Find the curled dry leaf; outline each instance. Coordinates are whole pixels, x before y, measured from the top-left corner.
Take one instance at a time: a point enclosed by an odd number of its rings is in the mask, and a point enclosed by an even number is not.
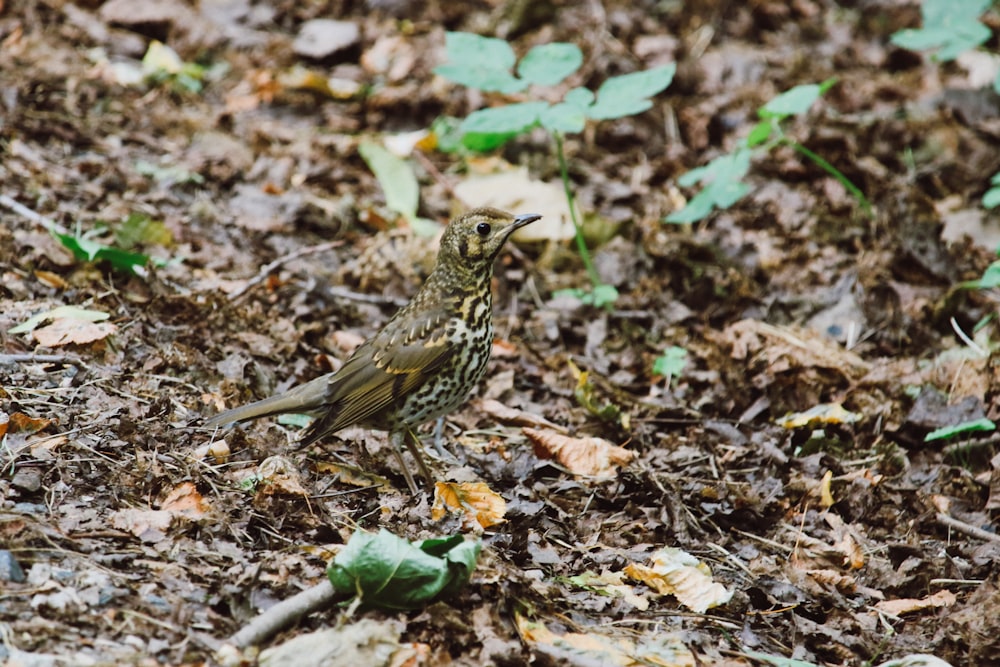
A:
[[[665,548],[653,554],[650,566],[633,563],[625,567],[625,574],[645,584],[662,595],[674,595],[680,603],[697,613],[703,613],[709,609],[727,603],[734,593],[721,584],[713,581],[709,567],[687,552],[674,548]]]
[[[588,437],[582,438],[567,436],[550,429],[538,429],[526,427],[522,430],[533,443],[535,454],[541,458],[553,458],[574,474],[603,478],[615,476],[619,466],[629,463],[635,454],[602,438]]]
[[[957,601],[957,597],[951,591],[943,590],[921,599],[902,599],[882,601],[875,604],[875,609],[881,612],[895,616],[922,611],[928,609],[942,607],[952,607]]]
[[[432,519],[437,521],[443,518],[447,509],[463,514],[465,527],[469,529],[476,529],[476,526],[485,529],[505,521],[506,500],[483,483],[455,483],[437,482],[431,514]]]

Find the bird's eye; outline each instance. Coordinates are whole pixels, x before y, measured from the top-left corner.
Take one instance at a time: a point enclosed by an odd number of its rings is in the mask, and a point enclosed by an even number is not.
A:
[[[479,235],[484,237],[490,234],[491,230],[491,224],[484,222],[480,222],[476,227],[476,231]]]

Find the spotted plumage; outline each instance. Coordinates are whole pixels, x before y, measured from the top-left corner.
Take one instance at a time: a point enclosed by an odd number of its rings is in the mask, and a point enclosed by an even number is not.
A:
[[[491,353],[493,336],[491,283],[494,261],[511,232],[538,219],[540,215],[514,215],[491,208],[477,208],[454,220],[444,231],[435,268],[412,300],[392,317],[381,330],[359,347],[338,371],[317,378],[282,394],[218,414],[207,421],[208,427],[284,413],[303,413],[318,417],[305,431],[301,442],[305,446],[353,424],[388,431],[411,492],[416,492],[416,484],[398,452],[405,443],[430,483],[432,478],[415,443],[414,427],[447,414],[463,403],[484,373]]]

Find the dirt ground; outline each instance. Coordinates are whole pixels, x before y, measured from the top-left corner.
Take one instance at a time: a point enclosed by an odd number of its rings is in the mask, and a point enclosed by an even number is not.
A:
[[[987,431],[925,442],[933,429],[999,416],[1000,368],[992,356],[997,290],[958,287],[982,276],[1000,242],[1000,218],[980,201],[1000,163],[1000,101],[965,62],[941,63],[889,43],[894,31],[920,25],[917,2],[527,2],[163,0],[0,0],[0,325],[0,417],[4,423],[0,487],[0,654],[10,665],[252,663],[255,654],[216,653],[259,612],[324,580],[327,561],[356,531],[386,529],[408,540],[459,534],[483,540],[479,564],[461,591],[420,610],[397,612],[336,607],[307,616],[263,643],[265,649],[328,627],[358,632],[333,664],[438,665],[731,665],[770,664],[869,665],[924,652],[956,666],[1000,664],[1000,462],[997,438]],[[306,450],[294,447],[300,425],[270,419],[212,433],[203,418],[330,371],[413,294],[430,269],[437,244],[396,215],[357,148],[508,100],[470,90],[431,73],[443,61],[446,30],[505,37],[520,56],[534,45],[565,40],[581,46],[585,63],[570,82],[596,89],[607,77],[676,62],[677,76],[646,113],[591,124],[565,143],[573,185],[592,231],[595,268],[621,295],[609,310],[552,293],[589,283],[570,239],[511,242],[495,268],[495,356],[475,398],[448,418],[442,436],[454,459],[431,459],[440,481],[484,484],[506,504],[493,522],[459,511],[433,512],[433,492],[410,497],[383,434],[352,427]],[[757,121],[757,108],[791,86],[838,80],[786,133],[839,169],[872,203],[870,215],[837,180],[787,145],[753,159],[745,198],[691,226],[662,222],[696,192],[676,179],[734,148]],[[539,129],[484,157],[446,153],[422,144],[408,159],[420,181],[420,216],[441,224],[470,205],[455,194],[476,169],[523,166],[530,181],[560,182],[553,143]],[[706,610],[628,575],[671,547],[692,555],[730,595]],[[200,86],[131,77],[154,39],[200,66]],[[107,258],[83,262],[47,229],[51,222],[71,238],[90,239],[162,260],[130,275]],[[344,47],[313,53],[300,40],[304,24],[316,18],[338,18]],[[547,458],[545,443],[558,439],[605,457],[592,474],[573,474],[573,460]],[[687,350],[686,366],[670,379],[653,373],[654,362],[672,345]],[[17,326],[61,306],[108,316],[95,321],[54,316],[19,331]],[[997,52],[996,12],[984,17],[994,34],[986,48]],[[787,418],[820,405],[819,418]]]

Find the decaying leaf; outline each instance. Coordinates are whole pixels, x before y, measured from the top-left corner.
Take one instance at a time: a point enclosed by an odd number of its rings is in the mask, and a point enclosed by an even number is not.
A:
[[[388,479],[382,476],[348,465],[330,461],[319,461],[314,464],[318,473],[333,475],[342,484],[361,488],[376,487],[387,492],[393,488]]]
[[[574,474],[602,478],[607,478],[615,475],[619,466],[629,463],[635,454],[602,438],[592,437],[577,438],[565,435],[550,429],[538,429],[526,427],[522,430],[533,443],[536,455],[542,458],[553,458]]]
[[[309,493],[302,482],[301,474],[291,461],[281,456],[272,456],[262,461],[254,474],[257,484],[257,491],[265,495],[280,494],[307,497]]]
[[[674,548],[663,548],[652,556],[650,566],[633,563],[625,567],[625,574],[645,584],[662,595],[673,595],[685,606],[697,613],[703,613],[709,609],[727,603],[734,593],[721,584],[713,581],[709,567],[687,552]]]
[[[779,420],[780,425],[789,429],[808,427],[818,427],[822,425],[833,425],[855,423],[861,419],[861,415],[848,411],[840,403],[822,403],[802,412],[792,413]]]
[[[505,521],[506,500],[483,483],[457,483],[437,482],[431,514],[432,519],[437,521],[444,517],[447,509],[464,515],[464,524],[467,529],[485,529]]]
[[[650,603],[648,597],[636,593],[634,587],[624,582],[624,572],[605,571],[598,574],[591,572],[585,572],[579,575],[569,577],[569,581],[575,585],[593,590],[612,597],[620,597],[639,610],[644,611],[648,609]]]
[[[954,606],[957,601],[955,594],[947,590],[943,590],[920,599],[901,599],[881,601],[873,606],[880,612],[896,616],[918,612],[934,608]]]
[[[693,667],[696,662],[693,654],[675,634],[661,633],[637,642],[624,633],[619,637],[614,637],[606,632],[593,629],[587,633],[575,633],[557,634],[548,629],[544,622],[530,620],[520,614],[515,614],[515,626],[522,639],[534,648],[570,664],[596,664],[612,666],[629,667],[641,665],[658,665],[666,667]]]
[[[166,537],[166,532],[176,520],[191,521],[203,518],[209,509],[209,505],[192,482],[184,482],[173,489],[164,500],[159,510],[130,508],[117,511],[111,516],[111,525],[117,529],[127,531],[144,541],[152,543],[160,541]]]

